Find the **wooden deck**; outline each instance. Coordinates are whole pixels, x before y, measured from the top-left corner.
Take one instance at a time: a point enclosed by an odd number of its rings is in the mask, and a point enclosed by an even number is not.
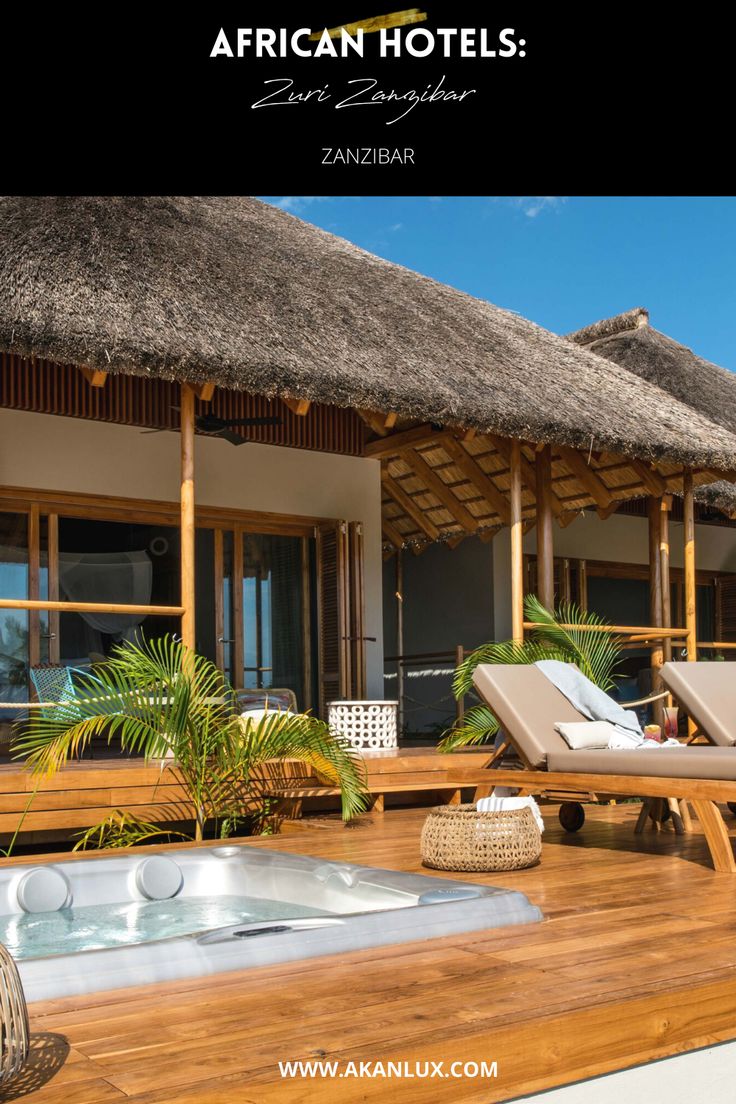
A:
[[[124,808],[144,820],[177,822],[194,816],[172,772],[161,771],[158,765],[146,765],[141,759],[103,758],[71,763],[53,778],[42,782],[23,822],[23,834],[48,832],[63,837],[98,823],[114,809]],[[422,801],[425,805],[452,799],[459,791],[458,784],[447,781],[453,772],[466,769],[482,769],[491,757],[488,749],[469,749],[442,756],[433,748],[414,748],[365,754],[368,786],[375,798],[386,798],[386,804]],[[37,782],[15,763],[0,764],[0,843],[11,837]],[[306,809],[340,805],[334,798],[319,796],[324,791],[314,779],[314,787],[303,803]]]
[[[29,1092],[36,1104],[275,1104],[372,1101],[494,1102],[736,1037],[736,890],[732,877],[712,871],[701,834],[677,837],[670,831],[633,836],[638,805],[588,808],[586,825],[578,836],[563,835],[553,806],[545,810],[547,828],[541,865],[525,871],[467,878],[521,889],[545,911],[545,922],[530,927],[471,934],[196,980],[36,1004],[31,1009],[34,1059],[26,1079],[6,1100]],[[367,815],[349,830],[332,820],[294,822],[280,838],[256,840],[253,846],[303,852],[329,858],[418,872],[418,840],[424,813],[417,809]],[[498,1061],[498,1080],[281,1079],[277,1061],[317,1057],[361,1061]]]

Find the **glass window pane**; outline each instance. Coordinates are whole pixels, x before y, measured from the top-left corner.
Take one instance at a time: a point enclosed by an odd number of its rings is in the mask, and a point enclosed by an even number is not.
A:
[[[59,587],[61,601],[94,602],[140,605],[179,605],[179,533],[176,527],[70,518],[59,518]],[[114,645],[142,633],[151,637],[180,632],[180,618],[119,613],[70,613],[60,614],[60,646],[61,662],[71,666],[85,666],[110,654]]]
[[[303,613],[304,585],[302,565],[302,540],[298,537],[247,533],[243,537],[243,641],[244,669],[241,685],[246,688],[286,687],[293,690],[301,707],[304,702],[304,634]]]
[[[0,609],[0,701],[28,701],[28,650],[29,616],[25,610]],[[28,565],[28,525],[26,515],[2,513],[0,517],[0,597],[7,599],[23,599],[28,597],[29,570]],[[0,726],[6,736],[9,726],[18,715],[18,710],[0,709]]]

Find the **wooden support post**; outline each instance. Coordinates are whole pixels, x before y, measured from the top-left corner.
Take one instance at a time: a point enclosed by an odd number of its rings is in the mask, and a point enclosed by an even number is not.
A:
[[[554,611],[554,560],[553,537],[553,517],[551,505],[551,448],[547,444],[536,456],[536,506],[537,528],[537,594],[543,605],[550,611]]]
[[[465,711],[465,698],[462,696],[456,699],[456,722],[459,724],[463,719]],[[455,664],[456,670],[465,659],[464,647],[461,643],[456,646],[455,659]]]
[[[40,599],[40,513],[38,504],[32,503],[28,519],[29,576],[28,591],[29,599],[37,601]],[[40,664],[40,611],[36,609],[29,609],[28,614],[28,660],[30,668]]]
[[[404,611],[403,607],[404,595],[403,570],[403,550],[398,548],[396,555],[396,648],[398,657],[397,666],[397,731],[400,739],[403,733],[404,721],[404,667],[402,662],[404,647]]]
[[[180,507],[180,535],[181,605],[183,609],[181,624],[181,637],[185,646],[195,650],[195,512],[194,479],[195,396],[191,386],[182,383],[180,405],[181,472]]]
[[[214,582],[215,648],[215,660],[217,667],[229,677],[230,673],[225,671],[225,643],[224,639],[225,623],[224,594],[224,530],[217,528],[213,532],[214,556]]]
[[[587,564],[585,559],[580,559],[577,561],[578,573],[578,602],[580,609],[584,612],[588,610],[588,594],[587,571]]]
[[[691,662],[697,660],[697,617],[696,594],[695,537],[693,477],[689,470],[684,473],[683,488],[684,549],[684,595],[687,661]],[[688,736],[695,736],[696,726],[692,718],[688,718]]]
[[[661,589],[662,597],[662,623],[664,627],[672,627],[670,563],[669,512],[671,505],[671,498],[665,495],[659,499],[660,517],[660,532],[659,536]],[[666,638],[663,645],[664,659],[667,662],[672,660],[672,639]],[[671,704],[671,699],[667,699],[666,704]]]
[[[47,516],[47,554],[48,576],[48,596],[51,601],[59,602],[58,547],[58,514],[52,513]],[[48,658],[50,663],[55,664],[60,663],[60,615],[58,610],[49,610],[48,618],[49,638]]]
[[[692,474],[686,471],[684,479],[683,509],[684,519],[684,557],[685,625],[687,632],[687,661],[694,661],[697,657],[696,586],[694,499]]]
[[[649,570],[649,611],[650,625],[654,627],[662,627],[663,623],[661,575],[660,544],[660,525],[661,519],[660,500],[650,496],[648,500]],[[652,672],[652,693],[658,693],[662,690],[661,671],[663,660],[663,649],[662,640],[654,640],[650,653],[650,664]],[[662,700],[653,703],[653,713],[654,721],[661,726],[663,723]]]
[[[515,439],[512,443],[510,470],[510,518],[512,637],[515,642],[523,643],[524,631],[523,552],[522,485],[521,462],[521,442]]]

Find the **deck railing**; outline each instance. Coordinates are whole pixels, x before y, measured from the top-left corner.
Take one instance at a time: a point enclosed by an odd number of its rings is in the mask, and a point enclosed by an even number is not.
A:
[[[399,702],[399,732],[403,727],[403,722],[412,711],[437,709],[446,702],[448,720],[454,709],[456,720],[461,720],[466,710],[466,698],[454,699],[450,693],[432,702],[424,703],[417,701],[406,689],[406,678],[409,668],[424,669],[429,677],[436,665],[451,662],[451,666],[433,673],[451,676],[455,669],[474,649],[458,645],[453,648],[423,653],[409,653],[386,656],[384,662],[396,666],[396,670],[387,677],[397,678],[396,696]],[[597,625],[583,626],[569,624],[562,628],[610,633],[618,635],[625,650],[645,649],[649,646],[666,641],[685,644],[688,633],[683,628],[628,625]],[[697,641],[697,651],[736,651],[736,641]],[[533,622],[524,622],[524,631],[544,627]]]

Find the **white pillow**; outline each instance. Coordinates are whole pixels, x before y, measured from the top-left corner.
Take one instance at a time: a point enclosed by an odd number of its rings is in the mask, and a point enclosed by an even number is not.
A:
[[[582,722],[556,722],[554,728],[563,738],[572,750],[580,750],[603,749],[608,748],[611,737],[615,731],[615,726],[609,721],[584,721]]]

